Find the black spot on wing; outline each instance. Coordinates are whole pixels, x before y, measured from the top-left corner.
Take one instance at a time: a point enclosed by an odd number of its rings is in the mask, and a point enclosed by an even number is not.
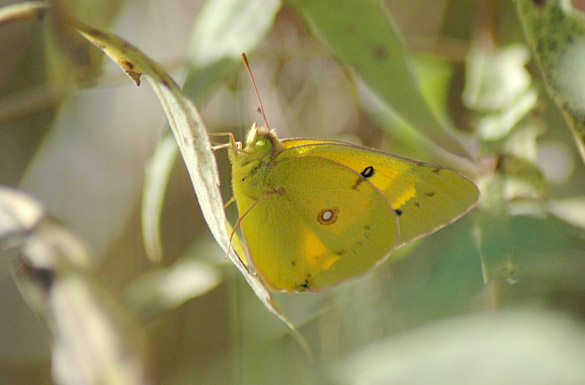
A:
[[[369,178],[373,176],[375,172],[374,168],[371,166],[367,166],[360,174],[360,175],[366,178]]]
[[[298,287],[299,291],[303,291],[307,290],[311,288],[311,284],[310,281],[312,278],[312,276],[309,272],[306,276],[306,278],[302,283],[298,284],[297,289]]]
[[[367,166],[360,174],[360,176],[356,181],[352,187],[353,190],[357,190],[358,188],[366,179],[370,178],[375,175],[375,170],[373,166]]]

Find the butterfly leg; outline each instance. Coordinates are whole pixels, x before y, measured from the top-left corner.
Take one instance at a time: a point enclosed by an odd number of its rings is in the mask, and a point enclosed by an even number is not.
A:
[[[231,146],[233,151],[236,152],[242,149],[242,143],[236,141],[234,136],[233,133],[229,132],[216,132],[208,134],[211,136],[222,137],[228,136],[227,137],[229,138],[229,142],[217,145],[211,146],[214,151],[225,148],[229,148]]]

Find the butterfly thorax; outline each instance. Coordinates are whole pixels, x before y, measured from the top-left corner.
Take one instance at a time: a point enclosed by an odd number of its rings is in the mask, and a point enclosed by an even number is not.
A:
[[[232,164],[232,186],[234,195],[237,201],[242,195],[251,198],[255,198],[268,188],[265,181],[266,175],[274,165],[276,156],[282,151],[283,147],[275,132],[264,127],[258,127],[254,124],[250,130],[247,137],[244,149],[235,151],[231,149],[229,151],[229,157]]]

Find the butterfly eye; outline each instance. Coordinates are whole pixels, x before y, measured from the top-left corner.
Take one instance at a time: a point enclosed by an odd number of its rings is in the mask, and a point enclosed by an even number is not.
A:
[[[338,208],[328,208],[320,211],[318,215],[318,222],[324,225],[329,225],[335,223],[337,219],[337,215],[339,210]]]
[[[256,141],[256,147],[263,147],[268,145],[269,141],[269,140],[265,138],[262,138]]]

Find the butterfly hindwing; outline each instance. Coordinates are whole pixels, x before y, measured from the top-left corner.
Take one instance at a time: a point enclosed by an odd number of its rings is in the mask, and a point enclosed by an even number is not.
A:
[[[264,193],[256,197],[256,204],[242,219],[241,228],[254,267],[272,289],[291,291],[319,290],[364,273],[388,256],[397,243],[398,235],[397,215],[383,193],[365,177],[343,164],[323,158],[298,154],[293,149],[285,151],[278,156],[275,164],[266,175]],[[239,213],[246,212],[246,207],[255,204],[253,199],[238,201]]]

